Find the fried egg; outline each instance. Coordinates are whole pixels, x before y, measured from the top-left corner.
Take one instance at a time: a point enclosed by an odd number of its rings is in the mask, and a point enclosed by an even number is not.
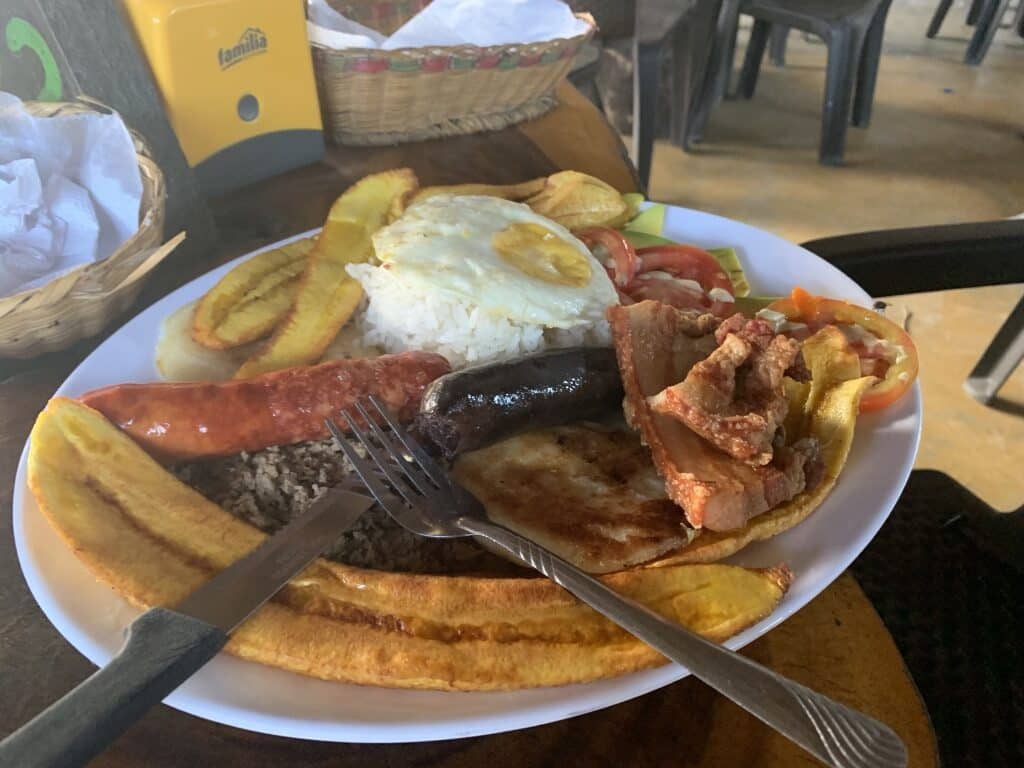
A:
[[[603,266],[593,257],[587,247],[562,226],[533,212],[528,206],[494,197],[437,195],[411,205],[396,222],[378,231],[373,238],[376,256],[382,268],[411,287],[438,293],[471,302],[485,312],[512,321],[554,328],[569,328],[588,322],[603,321],[607,306],[618,303],[616,291]]]

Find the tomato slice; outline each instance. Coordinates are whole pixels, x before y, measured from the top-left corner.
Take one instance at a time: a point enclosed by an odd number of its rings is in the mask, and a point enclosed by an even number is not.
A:
[[[695,246],[682,244],[660,244],[637,249],[640,266],[637,281],[645,281],[639,288],[647,297],[666,296],[662,300],[681,308],[696,308],[724,317],[735,313],[733,282],[716,259],[706,251]],[[725,300],[708,295],[716,289],[728,295],[729,299]],[[651,279],[655,274],[660,278],[659,283],[653,283]],[[628,292],[636,298],[633,290],[626,288]],[[675,279],[666,281],[665,276]]]
[[[784,314],[788,320],[806,324],[812,333],[827,325],[838,325],[845,332],[852,348],[861,358],[863,372],[878,376],[881,380],[865,393],[860,405],[861,413],[882,410],[898,400],[910,388],[918,373],[919,361],[915,344],[903,328],[874,311],[843,301],[815,296],[800,288],[795,288],[789,297],[772,302],[767,309]]]
[[[698,287],[692,287],[675,279],[663,272],[657,271],[638,275],[625,290],[633,301],[654,300],[659,301],[680,309],[695,309],[704,312],[709,311],[709,299],[703,290]]]
[[[695,246],[680,244],[664,244],[640,248],[637,252],[640,263],[640,272],[664,271],[680,278],[694,280],[701,284],[706,291],[718,287],[733,295],[733,288],[731,280],[719,263],[710,253]]]
[[[572,233],[593,251],[600,246],[607,252],[606,268],[619,293],[621,303],[626,304],[647,299],[658,300],[678,308],[695,309],[725,317],[734,313],[733,290],[731,279],[712,255],[696,246],[667,243],[650,246],[636,250],[620,231],[605,227],[591,227]],[[727,293],[729,301],[723,300],[721,296],[709,296],[711,291]]]
[[[617,287],[621,289],[629,285],[638,272],[639,263],[636,251],[622,233],[617,230],[606,227],[592,227],[573,232],[573,235],[583,242],[592,252],[597,245],[603,246],[607,251],[614,267],[606,266],[610,276]]]

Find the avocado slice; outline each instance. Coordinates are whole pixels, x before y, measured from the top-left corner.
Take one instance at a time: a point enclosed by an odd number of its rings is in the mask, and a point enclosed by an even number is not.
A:
[[[665,206],[661,204],[654,204],[641,211],[627,226],[630,231],[656,236],[660,236],[663,230],[666,210]]]
[[[739,297],[745,297],[749,295],[751,289],[744,272],[736,250],[728,247],[706,249],[719,263],[729,276],[734,288],[734,296]]]

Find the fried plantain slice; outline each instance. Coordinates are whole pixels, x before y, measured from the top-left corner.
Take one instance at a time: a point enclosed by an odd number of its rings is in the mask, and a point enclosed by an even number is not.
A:
[[[325,679],[394,687],[475,690],[501,690],[589,681],[665,663],[661,656],[544,578],[504,579],[403,574],[360,569],[318,559],[241,626],[226,648],[240,657]],[[169,473],[99,413],[70,398],[53,398],[33,428],[28,465],[28,484],[45,517],[94,575],[138,607],[173,604],[266,538],[261,532],[214,505]],[[723,640],[772,612],[793,578],[785,567],[757,570],[715,564],[632,570],[600,577],[613,588],[711,639]]]
[[[425,187],[416,192],[410,199],[411,204],[439,194],[494,196],[513,201],[520,202],[540,192],[547,182],[547,178],[543,177],[515,184],[503,185],[497,185],[474,183]]]
[[[838,383],[861,378],[861,369],[859,357],[852,349],[844,334],[834,326],[830,325],[822,328],[802,344],[802,353],[806,366],[811,372],[810,386],[804,406],[804,415],[805,423],[812,418],[826,392]]]
[[[628,199],[608,184],[590,175],[575,171],[561,171],[550,176],[510,185],[467,184],[426,187],[415,194],[409,202],[416,202],[438,194],[493,196],[527,204],[537,213],[553,220],[570,229],[580,229],[592,226],[620,227],[636,215],[636,202],[632,196]]]
[[[268,334],[289,310],[298,286],[298,278],[305,269],[307,257],[315,242],[313,238],[305,238],[256,255],[232,269],[209,291],[197,303],[192,321],[192,339],[205,347],[213,349],[227,349],[252,341]]]
[[[367,261],[372,253],[372,235],[384,225],[396,199],[408,197],[417,187],[417,179],[410,169],[397,169],[365,177],[350,188],[335,201],[306,265],[292,306],[264,347],[241,366],[234,377],[246,378],[270,371],[313,363],[320,359],[331,342],[356,309],[362,296],[361,285],[346,273],[345,265]]]
[[[595,226],[617,227],[626,223],[636,212],[617,190],[595,177],[575,171],[564,171],[548,176],[544,189],[523,201],[536,212],[551,219],[571,230],[575,230]]]

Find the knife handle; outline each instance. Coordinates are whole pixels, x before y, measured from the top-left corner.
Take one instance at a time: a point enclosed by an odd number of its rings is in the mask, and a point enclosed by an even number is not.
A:
[[[0,766],[24,768],[70,768],[84,765],[112,742],[133,723],[214,657],[227,642],[227,635],[220,629],[187,615],[158,607],[145,612],[128,627],[124,645],[113,659],[60,699],[0,743]]]

